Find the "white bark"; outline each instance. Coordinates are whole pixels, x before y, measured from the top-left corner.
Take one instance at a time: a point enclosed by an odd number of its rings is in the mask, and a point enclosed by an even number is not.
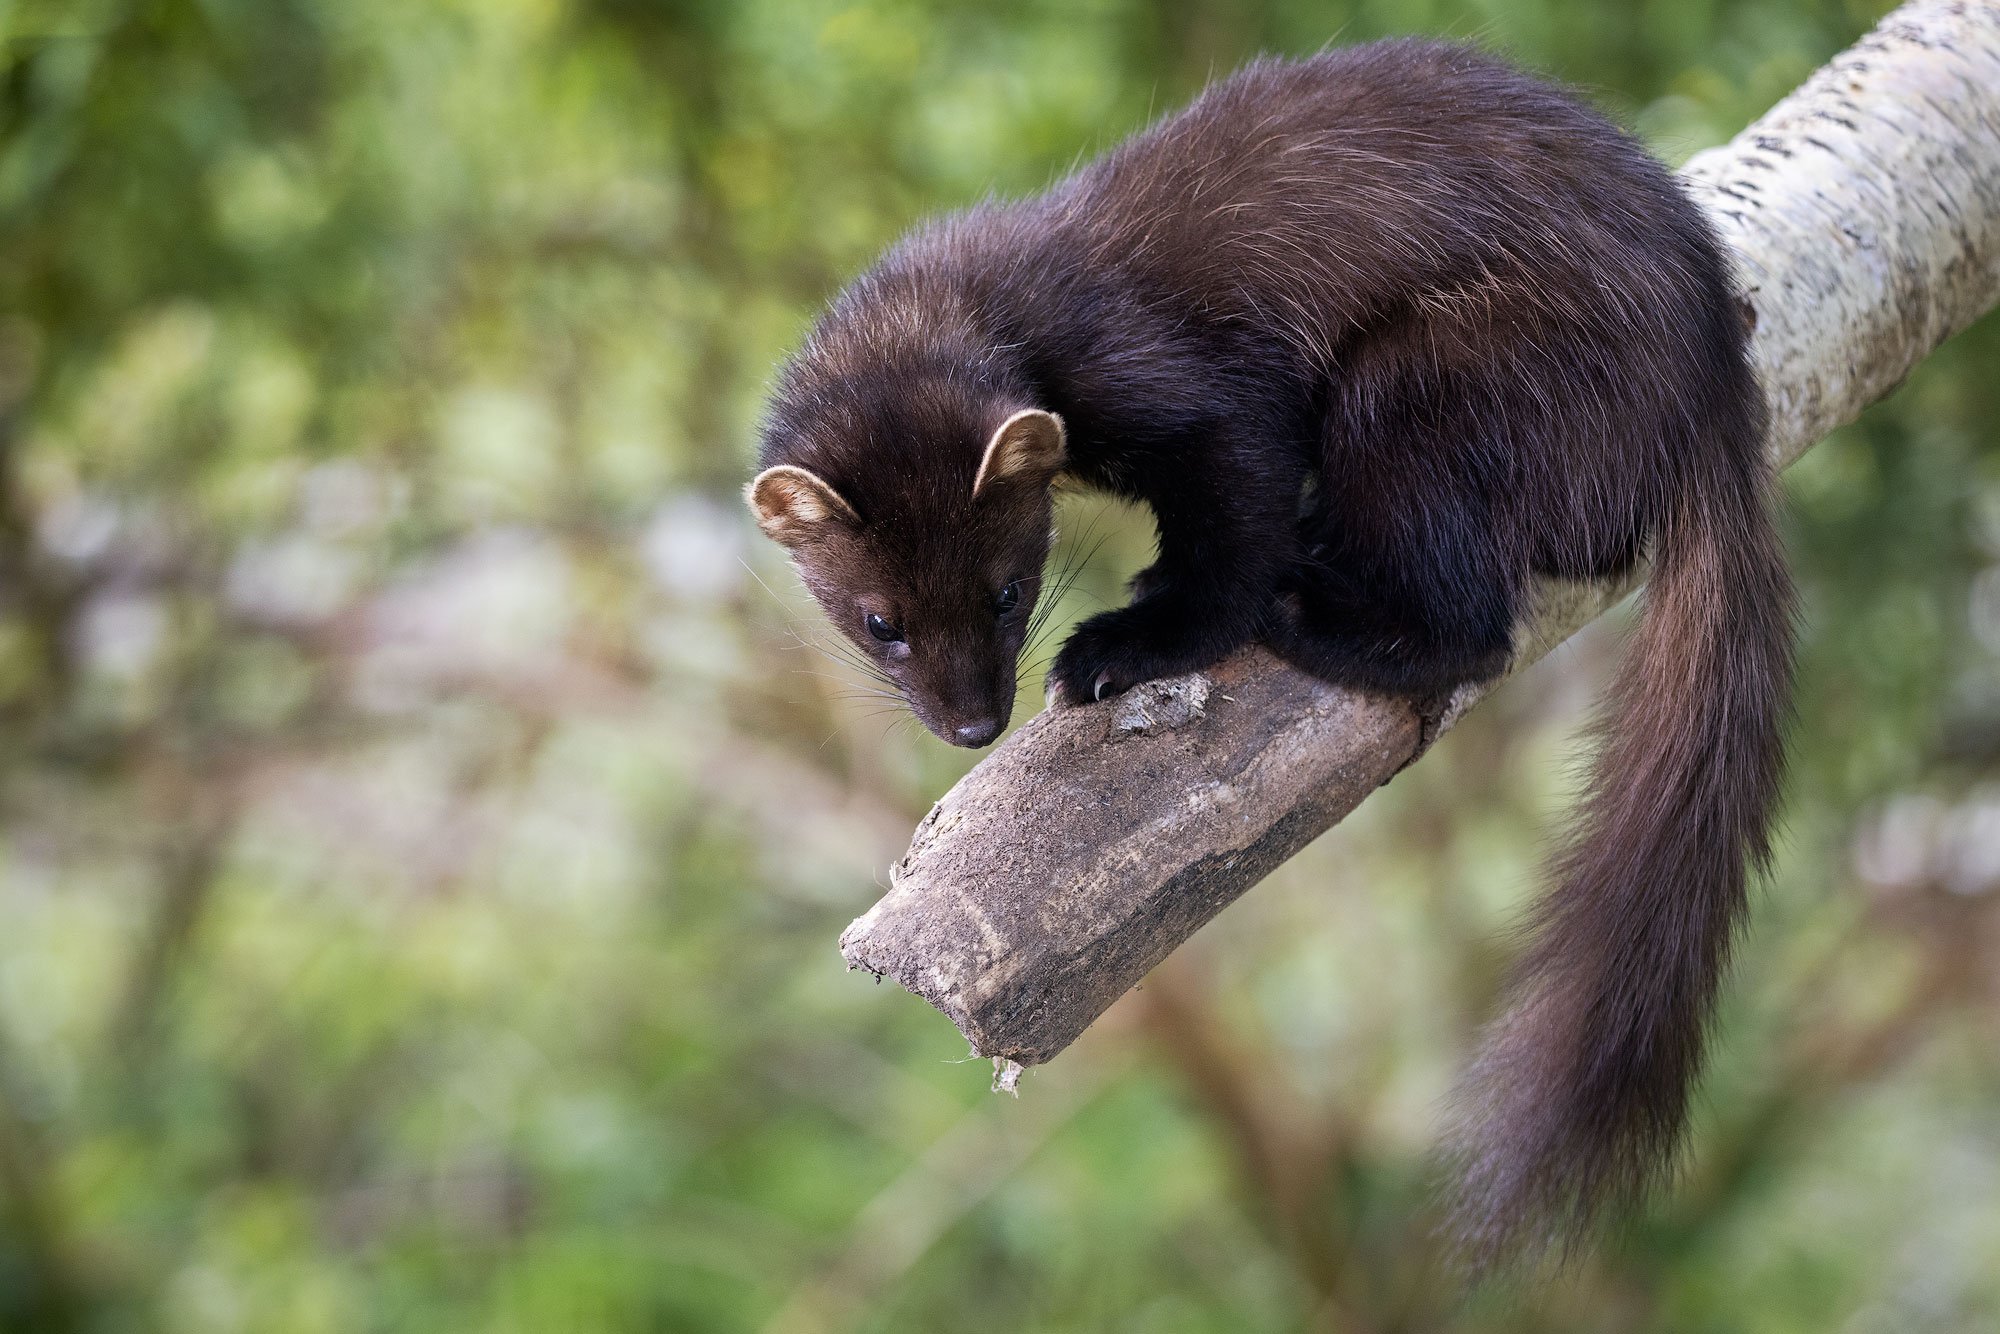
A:
[[[1253,648],[1198,676],[1148,684],[1115,701],[1036,717],[948,793],[924,820],[882,899],[841,937],[849,965],[892,976],[951,1017],[979,1054],[1026,1065],[1048,1060],[1205,921],[1391,778],[1484,692],[1468,687],[1428,719],[1409,703],[1337,689],[1304,676]],[[1683,175],[1731,247],[1756,321],[1754,352],[1773,407],[1772,451],[1782,465],[1893,388],[1933,347],[2000,301],[2000,4],[1918,0],[1901,8],[1728,145],[1697,156]],[[1631,581],[1614,586],[1544,584],[1520,637],[1518,671],[1629,592]]]

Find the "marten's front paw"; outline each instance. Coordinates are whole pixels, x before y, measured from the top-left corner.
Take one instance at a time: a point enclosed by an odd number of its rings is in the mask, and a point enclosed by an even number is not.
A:
[[[1051,705],[1071,706],[1108,698],[1146,681],[1183,672],[1205,665],[1193,647],[1157,632],[1158,617],[1146,614],[1150,609],[1127,607],[1092,617],[1078,626],[1057,656],[1048,675],[1048,694]]]

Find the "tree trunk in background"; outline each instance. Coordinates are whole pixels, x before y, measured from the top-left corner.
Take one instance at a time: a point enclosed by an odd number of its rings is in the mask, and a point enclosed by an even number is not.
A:
[[[1254,647],[1201,674],[1148,684],[1110,702],[1036,717],[953,788],[921,824],[884,897],[840,939],[849,965],[891,976],[947,1014],[1010,1087],[1018,1065],[1047,1061],[1206,921],[1407,765],[1491,687],[1466,687],[1434,709],[1340,689],[1302,675]],[[1919,0],[1898,10],[1727,146],[1696,156],[1683,177],[1731,247],[1755,322],[1754,352],[1772,405],[1771,451],[1781,467],[1893,388],[1935,346],[2000,301],[2000,4]],[[1606,585],[1541,585],[1521,634],[1513,671],[1529,665],[1630,591],[1638,579]]]

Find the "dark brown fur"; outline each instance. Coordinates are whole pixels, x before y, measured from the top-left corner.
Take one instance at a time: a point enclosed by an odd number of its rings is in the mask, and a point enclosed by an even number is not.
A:
[[[1456,1104],[1457,1236],[1479,1263],[1579,1230],[1651,1185],[1672,1161],[1750,866],[1766,855],[1790,673],[1789,581],[1767,512],[1763,409],[1719,244],[1668,173],[1635,143],[1569,95],[1464,47],[1398,41],[1251,66],[1035,199],[982,205],[914,232],[840,297],[784,372],[765,429],[764,462],[836,497],[795,523],[779,486],[752,499],[840,630],[876,659],[934,732],[966,744],[1008,713],[1025,609],[998,612],[997,590],[1014,581],[1029,605],[1048,541],[1047,481],[1056,469],[1152,507],[1160,548],[1131,605],[1084,621],[1056,659],[1051,685],[1069,703],[1208,664],[1256,635],[1306,669],[1355,687],[1429,695],[1503,671],[1529,576],[1612,576],[1652,543],[1657,564],[1625,674],[1611,692],[1595,774],[1517,974],[1511,1009],[1491,1029]],[[1022,408],[1060,415],[1068,436],[1054,462],[973,494],[994,430]],[[904,636],[888,647],[866,629],[870,608]]]

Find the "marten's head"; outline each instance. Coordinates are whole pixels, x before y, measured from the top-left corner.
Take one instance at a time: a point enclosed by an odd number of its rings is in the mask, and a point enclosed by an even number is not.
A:
[[[766,429],[765,467],[746,490],[761,530],[788,549],[803,581],[835,626],[898,689],[924,727],[954,746],[981,747],[998,737],[1011,715],[1017,668],[1051,542],[1051,484],[1065,462],[1064,427],[1057,415],[999,397],[969,394],[945,385],[928,394],[905,385],[891,412],[867,411],[867,399],[841,395],[776,413]]]

